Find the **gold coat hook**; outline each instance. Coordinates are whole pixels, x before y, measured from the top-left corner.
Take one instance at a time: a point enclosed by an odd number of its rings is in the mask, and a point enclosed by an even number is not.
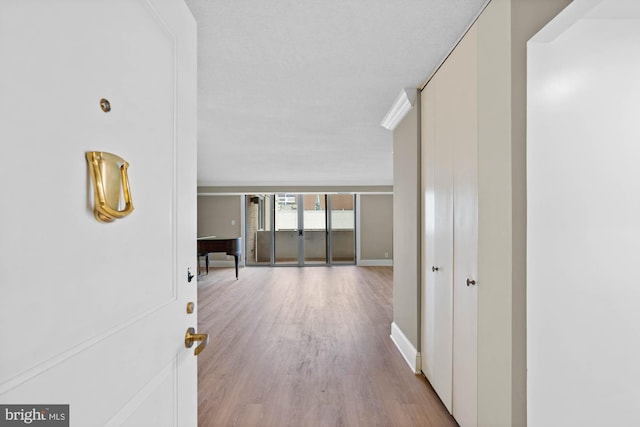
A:
[[[98,221],[107,223],[126,216],[130,214],[134,209],[131,198],[127,172],[128,164],[125,160],[118,156],[107,152],[87,152],[86,156],[88,163],[94,190],[94,215]],[[124,208],[120,211],[121,198],[124,202]]]

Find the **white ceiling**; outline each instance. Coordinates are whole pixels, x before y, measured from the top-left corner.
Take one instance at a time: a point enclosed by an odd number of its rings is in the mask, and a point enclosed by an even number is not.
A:
[[[392,185],[392,133],[381,127],[380,122],[402,88],[416,88],[434,71],[478,14],[487,0],[186,0],[198,24],[199,84],[198,186],[308,185]]]

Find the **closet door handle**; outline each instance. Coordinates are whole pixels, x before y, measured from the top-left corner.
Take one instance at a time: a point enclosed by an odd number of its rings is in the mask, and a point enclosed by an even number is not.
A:
[[[432,266],[432,272],[435,272],[439,270],[439,268],[434,266]]]
[[[468,278],[466,280],[466,284],[467,286],[476,285],[476,281],[474,280],[472,280]]]

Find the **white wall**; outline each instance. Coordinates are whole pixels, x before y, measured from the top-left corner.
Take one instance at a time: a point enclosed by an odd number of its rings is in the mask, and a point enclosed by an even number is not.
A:
[[[640,287],[637,268],[640,251],[640,179],[637,172],[640,153],[639,101],[640,97],[640,3],[635,0],[578,0],[529,43],[528,186],[528,426],[623,426],[640,425],[640,386]]]

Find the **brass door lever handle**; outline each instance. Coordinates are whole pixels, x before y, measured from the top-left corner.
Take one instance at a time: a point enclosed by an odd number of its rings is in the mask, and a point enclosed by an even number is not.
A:
[[[207,346],[209,342],[209,334],[196,334],[194,327],[189,327],[185,335],[185,348],[191,348],[194,342],[201,342],[195,349],[194,354],[196,356],[204,350]]]

